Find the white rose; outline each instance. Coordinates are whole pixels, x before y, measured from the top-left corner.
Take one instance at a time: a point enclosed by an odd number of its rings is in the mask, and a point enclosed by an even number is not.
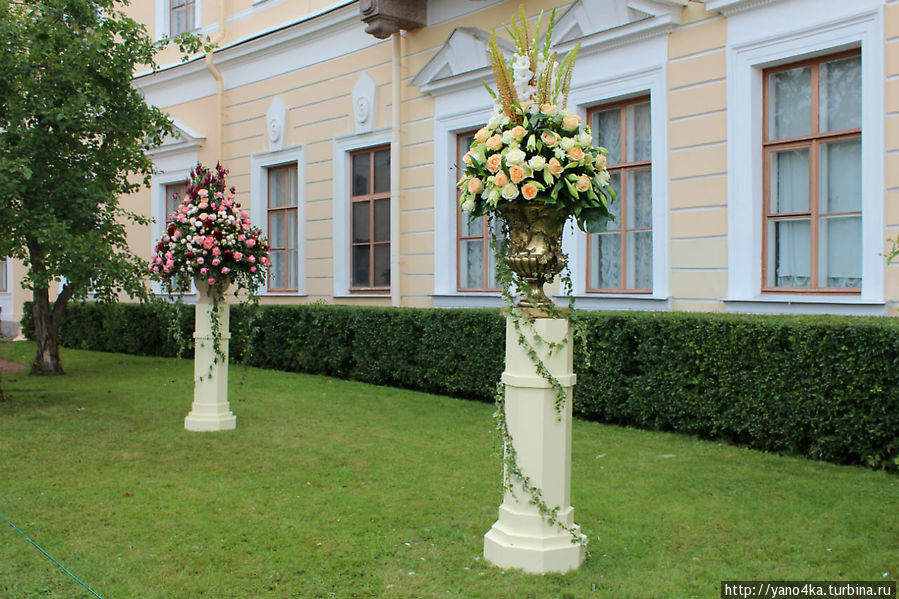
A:
[[[591,134],[586,132],[582,132],[578,137],[578,143],[583,146],[589,146],[593,139]]]
[[[525,152],[519,148],[515,148],[506,153],[506,163],[510,165],[521,165],[525,160],[526,156]]]
[[[595,176],[595,178],[600,185],[600,186],[605,187],[609,184],[610,176],[609,172],[605,170],[600,170]]]
[[[561,148],[567,152],[575,145],[575,140],[570,137],[565,137],[561,139],[560,144]]]
[[[487,123],[486,127],[491,130],[494,130],[500,126],[501,119],[499,115],[495,114],[495,115],[491,116]]]
[[[539,171],[545,168],[546,164],[546,161],[544,157],[539,155],[535,155],[528,161],[528,165],[535,171]]]
[[[502,190],[502,197],[508,200],[512,200],[518,197],[519,193],[519,189],[516,185],[512,183],[508,183]]]
[[[473,196],[467,195],[461,205],[462,210],[468,212],[472,212],[476,209],[476,204],[475,200]]]

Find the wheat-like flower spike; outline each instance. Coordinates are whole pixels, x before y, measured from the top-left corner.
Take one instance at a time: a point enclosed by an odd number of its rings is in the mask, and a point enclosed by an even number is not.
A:
[[[580,46],[580,42],[570,51],[563,61],[565,63],[564,68],[564,72],[559,74],[562,82],[562,105],[563,107],[567,106],[567,101],[575,62]]]
[[[517,95],[514,89],[513,80],[507,66],[503,55],[498,46],[496,39],[496,31],[494,30],[491,35],[488,45],[488,50],[490,62],[493,70],[497,86],[497,93],[505,113],[508,117],[513,118],[514,114],[512,107],[515,101],[517,101]]]
[[[541,105],[547,103],[551,102],[552,96],[553,65],[556,59],[556,52],[553,52],[548,59],[544,61],[544,68],[540,76],[540,80],[538,84],[538,100]]]
[[[493,100],[496,101],[497,99],[497,95],[495,91],[486,83],[488,82],[481,80],[482,83],[490,95]]]
[[[544,42],[544,57],[548,56],[550,52],[551,42],[555,18],[555,13],[556,11],[554,7],[551,13]]]

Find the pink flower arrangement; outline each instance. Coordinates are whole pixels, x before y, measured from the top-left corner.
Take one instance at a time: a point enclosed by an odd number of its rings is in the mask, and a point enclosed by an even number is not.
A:
[[[223,282],[237,282],[240,287],[254,292],[265,282],[265,271],[257,266],[270,266],[268,244],[258,228],[252,225],[248,214],[235,199],[235,189],[226,187],[227,170],[218,163],[213,172],[199,164],[191,172],[186,193],[177,209],[169,217],[170,222],[158,243],[148,267],[152,275],[163,282],[169,289],[176,288],[187,278],[198,278],[212,285]]]

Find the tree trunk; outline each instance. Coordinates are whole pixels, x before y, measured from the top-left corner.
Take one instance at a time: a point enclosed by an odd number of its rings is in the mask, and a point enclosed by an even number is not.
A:
[[[32,372],[42,374],[64,374],[59,355],[59,329],[65,308],[73,293],[72,285],[65,285],[59,294],[51,311],[49,303],[49,289],[35,287],[33,293],[33,310],[34,332],[37,349],[34,361],[32,365]]]
[[[6,398],[3,392],[2,385],[2,374],[0,374],[0,402],[2,402],[6,400]]]

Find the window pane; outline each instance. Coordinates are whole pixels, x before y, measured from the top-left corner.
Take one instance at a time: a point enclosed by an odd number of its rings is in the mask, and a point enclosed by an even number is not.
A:
[[[368,243],[370,240],[370,203],[366,201],[361,202],[356,202],[352,203],[353,222],[353,230],[352,235],[353,243]]]
[[[374,279],[373,284],[377,287],[390,287],[390,244],[377,244],[372,247],[374,247],[374,271],[373,275]]]
[[[297,240],[298,236],[297,227],[297,210],[284,211],[284,215],[287,225],[287,237],[285,241],[285,247],[293,249],[297,247]]]
[[[626,288],[631,289],[652,289],[652,231],[635,231],[627,233],[627,259]]]
[[[374,152],[374,193],[386,193],[390,191],[390,149],[385,149]]]
[[[608,164],[615,164],[621,162],[621,111],[618,107],[613,109],[600,111],[594,113],[594,120],[592,128],[594,134],[597,138],[598,144],[608,149],[609,153],[607,158]]]
[[[834,131],[861,128],[861,56],[855,56],[847,58],[822,63],[820,67],[820,92],[819,125],[821,131]]]
[[[811,66],[806,66],[773,73],[769,75],[769,138],[778,139],[811,134]]]
[[[181,8],[173,9],[171,13],[171,36],[174,37],[188,30],[186,8]]]
[[[285,248],[285,237],[284,233],[285,229],[285,214],[281,211],[269,213],[269,234],[271,247],[276,248]]]
[[[593,236],[591,240],[591,260],[590,287],[598,289],[618,289],[621,285],[620,278],[621,256],[621,240],[620,233],[601,233]]]
[[[286,205],[293,206],[297,205],[298,191],[298,183],[297,179],[298,175],[298,170],[296,166],[292,166],[286,169],[286,173],[288,192],[286,200]]]
[[[374,221],[374,237],[373,241],[377,242],[390,240],[390,199],[382,199],[373,201]]]
[[[627,171],[627,206],[626,227],[631,228],[646,228],[652,226],[652,204],[651,169],[645,169]]]
[[[820,185],[820,213],[852,212],[861,210],[861,139],[854,139],[826,144],[822,144],[820,154]]]
[[[770,191],[771,213],[780,213],[809,212],[809,151],[805,148],[770,153],[771,159],[770,173],[771,183]]]
[[[169,217],[181,204],[186,191],[186,185],[182,184],[166,185],[166,221],[169,222]]]
[[[822,286],[842,288],[849,287],[859,288],[861,284],[862,258],[861,216],[830,216],[819,218],[819,281]]]
[[[371,153],[363,153],[352,156],[352,170],[353,174],[352,195],[356,196],[370,194],[370,167]]]
[[[463,157],[469,150],[474,139],[474,135],[462,135],[458,137],[458,153],[456,163],[456,180],[461,179],[464,172],[465,166],[463,161]]]
[[[620,207],[622,202],[626,200],[621,196],[621,172],[610,172],[610,185],[614,190],[616,194],[616,200],[610,203],[608,207],[610,213],[613,217],[615,221],[608,223],[607,230],[621,229],[622,225],[620,221],[621,208]]]
[[[286,184],[285,169],[269,169],[268,174],[268,181],[269,207],[280,207],[286,205]]]
[[[290,289],[297,289],[297,280],[298,266],[297,261],[298,259],[297,254],[297,250],[294,249],[286,252],[287,260],[286,283],[286,287]]]
[[[626,152],[628,162],[647,161],[651,159],[650,112],[650,102],[636,104],[628,105],[626,109],[627,113],[626,118],[627,135]]]
[[[369,273],[369,269],[370,245],[353,246],[353,286],[366,287],[370,286]]]
[[[285,272],[286,266],[284,258],[284,251],[270,250],[270,257],[271,265],[269,268],[269,287],[272,289],[284,289],[286,284],[285,277]]]
[[[479,236],[483,236],[483,229],[485,217],[479,217],[469,220],[467,214],[469,213],[461,212],[461,226],[460,228],[462,237]]]
[[[501,286],[497,269],[497,263],[496,252],[489,242],[486,246],[488,270],[487,276],[488,286],[494,289],[499,289]],[[502,228],[499,219],[494,219],[488,230],[489,234],[495,239],[500,251],[504,254],[502,232]]]
[[[769,285],[781,287],[808,287],[810,283],[810,221],[806,219],[769,221],[769,270],[768,275]]]
[[[460,284],[462,288],[471,289],[481,289],[484,285],[484,242],[480,239],[474,240],[462,240],[460,243]]]
[[[0,261],[0,291],[7,291],[7,274],[8,266],[5,259]]]

